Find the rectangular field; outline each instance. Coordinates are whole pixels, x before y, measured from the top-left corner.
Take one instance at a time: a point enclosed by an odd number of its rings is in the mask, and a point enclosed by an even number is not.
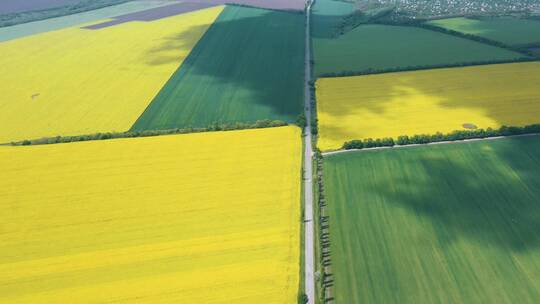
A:
[[[315,64],[314,71],[316,76],[332,73],[353,72],[364,72],[376,70],[397,69],[403,69],[421,66],[433,66],[496,61],[504,61],[526,57],[519,53],[446,34],[415,27],[370,24],[360,26],[334,39],[317,38],[313,40],[313,48]]]
[[[428,22],[428,24],[463,33],[478,36],[513,46],[524,46],[534,44],[540,44],[540,21],[535,20],[509,17],[498,17],[470,18],[461,17],[454,18],[435,20]]]
[[[273,119],[293,122],[302,111],[304,66],[304,15],[300,14],[234,6],[228,6],[210,28],[188,57],[180,69],[176,72],[132,128],[134,130],[167,129],[189,127],[206,127],[215,123],[251,122],[263,119]]]
[[[456,130],[464,130],[464,124],[471,124],[479,128],[498,128],[502,126],[523,126],[540,122],[540,63],[533,62],[431,70],[352,77],[322,78],[316,82],[317,92],[319,127],[319,147],[323,150],[339,149],[347,140],[390,137],[395,138],[402,135],[449,133]]]
[[[149,22],[132,22],[98,30],[70,28],[0,43],[0,65],[3,71],[0,75],[0,120],[2,124],[0,131],[0,143],[35,138],[62,135],[74,135],[112,131],[127,131],[141,114],[178,67],[223,8],[217,7]]]
[[[335,299],[340,303],[389,303],[404,304],[463,303],[540,303],[540,137],[524,138],[338,154],[324,158],[324,179],[330,219],[330,232]]]
[[[0,147],[0,167],[2,171],[0,200],[2,236],[0,243],[0,303],[259,303],[263,298],[265,303],[296,303],[299,283],[301,135],[297,127],[278,128],[86,142],[24,147]]]

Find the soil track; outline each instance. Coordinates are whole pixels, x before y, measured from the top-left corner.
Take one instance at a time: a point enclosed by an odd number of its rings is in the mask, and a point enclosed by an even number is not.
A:
[[[132,21],[150,21],[185,13],[210,7],[226,4],[233,4],[246,5],[268,9],[285,10],[295,10],[293,11],[303,10],[305,6],[305,2],[302,0],[275,0],[271,1],[263,0],[200,0],[196,2],[192,1],[176,2],[170,5],[165,6],[134,13],[119,16],[114,18],[114,20],[90,26],[83,28],[95,30]]]
[[[392,149],[405,148],[409,148],[423,146],[441,145],[452,144],[457,144],[471,142],[496,140],[510,138],[528,137],[533,136],[540,136],[540,133],[532,133],[530,134],[523,134],[517,135],[501,136],[481,138],[477,138],[461,140],[434,142],[423,144],[418,144],[398,145],[381,147],[377,147],[360,149],[350,149],[348,150],[344,149],[332,151],[322,152],[322,156],[327,156],[337,154],[355,152],[369,151],[380,150]]]
[[[151,21],[185,13],[211,7],[216,5],[205,3],[196,3],[186,2],[184,3],[177,3],[161,7],[154,8],[147,10],[139,12],[132,13],[116,17],[111,21],[106,22],[88,26],[83,28],[95,30],[108,27],[132,21]]]
[[[0,14],[20,13],[20,12],[40,10],[53,8],[58,7],[75,4],[79,2],[79,0],[0,0]]]

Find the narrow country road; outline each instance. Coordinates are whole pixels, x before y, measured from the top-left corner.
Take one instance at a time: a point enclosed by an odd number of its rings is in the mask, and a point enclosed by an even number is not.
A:
[[[312,165],[312,155],[311,114],[311,94],[309,82],[311,81],[311,71],[310,26],[311,10],[312,0],[307,0],[306,18],[305,47],[305,116],[307,122],[304,133],[304,144],[305,148],[304,153],[304,200],[304,228],[305,233],[304,244],[305,278],[305,293],[308,297],[308,304],[315,304],[315,282],[314,273],[315,269],[314,256],[314,235],[313,202]]]

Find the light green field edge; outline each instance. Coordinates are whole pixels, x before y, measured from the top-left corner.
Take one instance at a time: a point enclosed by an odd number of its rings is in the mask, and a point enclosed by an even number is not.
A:
[[[163,6],[169,5],[174,2],[162,0],[163,1],[134,1],[86,12],[38,21],[0,28],[0,42],[16,39],[24,37],[74,26],[92,22],[110,18],[126,14],[133,13]]]
[[[324,157],[325,188],[329,206],[335,295],[337,303],[401,303],[540,303],[540,137],[527,137],[445,145],[340,154]]]
[[[237,122],[252,122],[265,119],[294,122],[302,110],[303,98],[304,48],[304,14],[283,12],[235,6],[227,6],[215,22],[207,31],[178,70],[166,84],[134,125],[131,130],[136,131],[193,127],[206,127],[213,124],[233,124]]]

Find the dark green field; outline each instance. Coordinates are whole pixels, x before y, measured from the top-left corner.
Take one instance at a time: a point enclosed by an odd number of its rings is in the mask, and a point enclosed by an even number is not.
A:
[[[312,9],[312,24],[311,33],[313,38],[333,38],[338,32],[339,27],[343,22],[345,17],[353,13],[355,8],[354,4],[349,2],[332,0],[316,0]]]
[[[228,6],[206,33],[180,68],[166,84],[132,128],[133,131],[194,127],[205,127],[215,123],[252,122],[264,119],[280,120],[293,122],[302,111],[304,66],[304,16],[300,14],[234,6]]]
[[[540,21],[509,17],[497,17],[471,18],[459,17],[461,18],[454,18],[435,20],[428,22],[429,24],[456,31],[466,34],[474,35],[500,42],[508,45],[515,46],[540,45]]]
[[[511,139],[347,153],[325,157],[324,178],[330,218],[332,266],[335,280],[334,294],[338,303],[540,303],[540,137],[525,137]]]
[[[362,25],[334,39],[318,38],[313,39],[315,67],[314,72],[316,76],[331,73],[339,73],[347,71],[356,72],[362,72],[371,69],[380,70],[396,68],[404,69],[409,67],[443,65],[477,62],[498,61],[510,60],[523,57],[524,55],[504,49],[484,44],[474,41],[415,27],[392,26],[386,25]]]

